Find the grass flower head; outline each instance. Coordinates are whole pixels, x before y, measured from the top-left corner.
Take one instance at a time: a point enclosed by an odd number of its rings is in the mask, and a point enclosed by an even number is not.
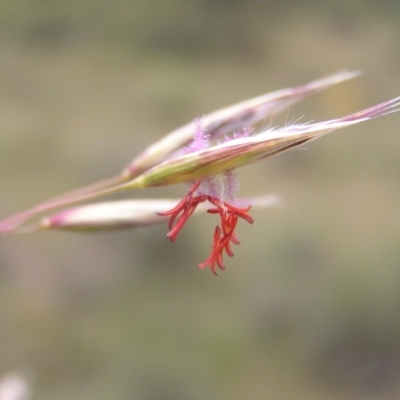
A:
[[[225,269],[224,256],[234,256],[232,247],[240,243],[235,231],[240,219],[253,225],[253,219],[249,213],[252,205],[267,206],[272,204],[261,200],[247,203],[237,200],[238,181],[236,169],[302,145],[336,130],[344,128],[398,111],[400,106],[400,97],[385,102],[341,118],[316,123],[290,124],[280,128],[271,128],[256,132],[251,126],[313,93],[356,76],[358,72],[341,72],[295,88],[286,89],[254,98],[209,114],[172,132],[143,151],[116,177],[49,200],[23,212],[10,217],[0,222],[0,233],[28,231],[22,227],[27,220],[43,212],[128,189],[138,189],[182,183],[190,185],[186,195],[179,201],[149,199],[142,202],[135,200],[94,204],[65,210],[45,218],[28,230],[59,229],[86,231],[146,226],[167,219],[169,230],[166,237],[174,243],[190,217],[202,208],[219,219],[213,232],[211,252],[206,260],[197,266],[202,269],[208,266],[215,275],[218,269]]]

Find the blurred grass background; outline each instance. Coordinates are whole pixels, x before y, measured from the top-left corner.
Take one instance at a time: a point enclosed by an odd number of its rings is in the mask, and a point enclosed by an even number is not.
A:
[[[396,399],[400,397],[400,215],[398,211],[400,184],[398,114],[340,131],[307,146],[307,151],[294,151],[241,170],[241,196],[274,192],[283,198],[284,208],[272,210],[254,210],[255,226],[240,225],[241,244],[218,277],[195,268],[208,255],[215,219],[192,220],[174,246],[165,237],[166,225],[142,230],[92,235],[53,233],[0,238],[0,375],[16,369],[28,374],[34,384],[34,399],[137,399],[141,400],[272,399]],[[400,94],[400,7],[398,1],[353,1],[324,2],[203,0],[137,1],[58,1],[3,1],[0,16],[0,214],[4,217],[57,194],[115,174],[148,144],[197,116],[262,93],[303,83],[346,67],[364,70],[364,76],[312,97],[269,123],[274,125],[302,116],[304,121],[335,118],[391,98]],[[125,193],[125,196],[182,196],[187,189],[183,185],[140,192]]]

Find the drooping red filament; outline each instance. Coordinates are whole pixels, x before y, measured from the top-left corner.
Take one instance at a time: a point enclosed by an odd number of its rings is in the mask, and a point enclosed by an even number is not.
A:
[[[229,257],[233,257],[234,254],[231,248],[231,243],[236,244],[241,243],[234,233],[239,217],[252,224],[254,220],[248,213],[252,205],[245,208],[239,208],[209,195],[202,195],[194,196],[195,191],[199,188],[200,182],[196,182],[190,190],[186,197],[182,200],[172,209],[168,211],[157,213],[161,216],[169,216],[168,226],[170,230],[167,235],[171,242],[175,242],[177,236],[189,218],[196,209],[199,204],[207,200],[215,207],[208,210],[207,212],[213,214],[219,214],[221,223],[215,228],[211,253],[207,259],[202,263],[197,266],[202,269],[209,266],[212,272],[216,275],[216,268],[224,269],[223,256],[224,251]],[[175,219],[177,220],[174,226]]]
[[[254,220],[248,213],[251,207],[251,206],[244,208],[239,208],[214,197],[209,196],[208,200],[217,207],[208,210],[209,213],[217,213],[220,215],[221,227],[217,226],[214,236],[214,241],[212,250],[210,255],[205,262],[199,265],[199,268],[204,268],[209,265],[212,272],[216,275],[216,269],[217,265],[221,269],[225,269],[223,262],[223,252],[225,251],[229,257],[233,257],[234,254],[231,248],[231,243],[237,244],[241,243],[234,233],[237,223],[239,217],[252,224]]]
[[[175,242],[177,236],[190,216],[191,216],[196,209],[198,205],[202,202],[206,201],[208,197],[207,195],[201,195],[193,197],[194,193],[200,184],[200,180],[192,187],[186,197],[179,202],[174,208],[170,210],[165,212],[160,212],[156,214],[163,216],[169,216],[168,226],[170,230],[167,235],[171,242]],[[173,227],[175,219],[179,216],[177,223]]]

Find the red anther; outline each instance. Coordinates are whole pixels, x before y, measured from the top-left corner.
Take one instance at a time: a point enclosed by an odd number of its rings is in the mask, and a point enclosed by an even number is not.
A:
[[[215,208],[208,209],[207,212],[211,214],[219,214],[220,220],[220,225],[216,227],[214,232],[212,249],[208,258],[202,263],[197,266],[202,269],[209,266],[212,272],[217,276],[217,268],[224,269],[223,256],[224,252],[230,257],[234,256],[231,246],[231,244],[241,244],[234,232],[239,218],[243,219],[249,223],[253,223],[253,218],[247,213],[252,207],[239,208],[210,195],[202,195],[194,196],[195,191],[199,188],[200,182],[196,182],[190,190],[188,194],[172,209],[158,214],[164,216],[170,216],[168,225],[170,230],[167,235],[171,242],[175,242],[177,236],[187,221],[196,209],[199,204],[208,200]]]
[[[217,266],[221,269],[225,269],[223,262],[219,244],[220,244],[220,238],[221,230],[219,226],[218,225],[215,229],[214,234],[212,250],[210,256],[202,263],[198,265],[198,268],[202,269],[208,266],[210,266],[211,270],[215,276],[217,274],[216,270]]]
[[[163,216],[170,216],[168,223],[168,226],[170,230],[167,235],[171,242],[175,242],[177,236],[189,218],[193,213],[197,207],[199,203],[206,201],[208,197],[207,195],[201,195],[193,197],[194,192],[196,191],[200,184],[200,180],[199,182],[195,183],[186,196],[173,208],[165,212],[159,212],[158,215]],[[175,225],[174,223],[177,217],[178,219]]]

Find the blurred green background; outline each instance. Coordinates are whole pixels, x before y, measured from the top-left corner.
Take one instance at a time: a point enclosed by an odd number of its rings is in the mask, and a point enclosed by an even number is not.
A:
[[[277,193],[284,199],[282,209],[254,210],[255,225],[240,224],[238,235],[243,241],[218,277],[195,267],[208,256],[215,219],[192,220],[174,246],[165,237],[167,227],[89,235],[52,233],[0,238],[0,376],[14,369],[24,372],[33,383],[34,399],[244,400],[251,399],[400,399],[400,154],[399,115],[393,115],[335,133],[306,147],[241,170],[241,196]],[[303,121],[336,118],[400,95],[400,4],[395,1],[348,1],[326,2],[202,0],[138,1],[31,0],[27,1],[2,1],[0,17],[0,215],[4,217],[57,194],[117,173],[143,148],[175,128],[210,111],[272,90],[298,85],[346,67],[364,70],[364,76],[318,94],[266,124],[276,125],[301,116]],[[124,197],[166,197],[183,195],[188,188],[180,186],[128,193]]]

